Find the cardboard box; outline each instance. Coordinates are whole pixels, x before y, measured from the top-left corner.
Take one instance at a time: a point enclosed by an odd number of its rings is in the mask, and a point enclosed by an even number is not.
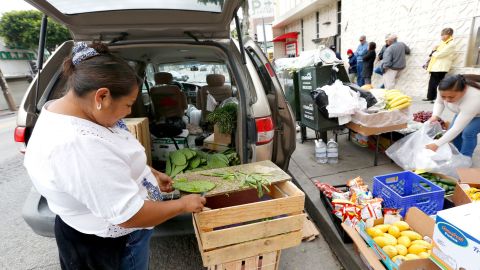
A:
[[[476,203],[468,204],[441,211],[437,213],[435,226],[433,236],[432,260],[443,269],[447,269],[458,270],[462,269],[469,270],[480,270],[480,204]]]
[[[156,138],[152,140],[153,148],[153,158],[157,160],[164,161],[166,161],[168,157],[170,152],[178,150],[177,149],[172,138]],[[188,143],[187,138],[183,137],[174,137],[175,141],[177,144],[179,149],[182,149],[186,147]]]
[[[348,129],[350,129],[365,136],[377,135],[379,134],[400,130],[406,128],[407,128],[407,123],[398,125],[382,127],[367,127],[351,122],[346,125]]]
[[[219,128],[217,124],[215,124],[214,127],[214,142],[218,144],[227,145],[231,144],[231,135],[229,134],[221,133]]]
[[[389,126],[402,125],[408,123],[409,119],[410,119],[409,108],[407,108],[402,110],[382,111],[377,112],[373,113],[369,113],[365,111],[358,111],[352,115],[352,122],[359,125],[372,128],[382,128],[385,126]]]
[[[147,159],[147,163],[150,167],[152,164],[152,156],[151,137],[148,118],[125,118],[123,120],[129,130],[137,139],[142,145],[145,149]]]
[[[364,222],[360,222],[355,229],[352,228],[345,224],[342,224],[345,230],[350,236],[357,247],[359,252],[363,255],[364,262],[368,263],[368,268],[378,270],[385,269],[384,264],[388,270],[438,270],[439,268],[429,259],[421,259],[406,261],[398,265],[390,259],[380,246],[379,247],[366,232],[366,225]],[[424,236],[432,237],[435,221],[416,207],[412,207],[408,211],[405,217],[405,220],[413,230]],[[381,219],[374,220],[374,225],[383,224],[385,220]]]
[[[457,170],[459,177],[459,181],[456,186],[452,198],[453,203],[457,206],[463,205],[465,204],[472,203],[472,200],[468,196],[462,187],[462,184],[467,184],[472,187],[480,188],[480,168],[462,168]]]
[[[229,149],[229,148],[228,144],[223,144],[215,142],[214,138],[214,134],[211,134],[209,137],[205,138],[204,142],[203,143],[203,147],[210,150],[220,152],[224,151]]]

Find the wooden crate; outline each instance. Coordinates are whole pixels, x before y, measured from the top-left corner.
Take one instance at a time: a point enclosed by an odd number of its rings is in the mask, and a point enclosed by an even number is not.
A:
[[[273,183],[270,187],[269,199],[260,201],[257,196],[257,192],[253,189],[210,197],[207,200],[207,210],[193,214],[193,222],[198,243],[204,266],[207,267],[249,258],[295,246],[300,244],[302,239],[302,232],[305,216],[303,212],[305,196],[291,181]]]
[[[279,266],[281,251],[272,252],[263,254],[231,262],[225,263],[220,264],[208,267],[208,270],[278,270]]]
[[[148,118],[125,118],[124,121],[126,125],[129,130],[133,135],[142,145],[145,149],[147,159],[147,163],[150,167],[152,164],[152,156],[151,137],[149,129],[149,123]]]

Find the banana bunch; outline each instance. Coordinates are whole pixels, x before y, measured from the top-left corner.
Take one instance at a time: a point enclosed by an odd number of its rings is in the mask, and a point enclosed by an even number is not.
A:
[[[386,92],[385,97],[387,102],[386,109],[391,110],[399,110],[407,108],[411,105],[411,97],[406,95],[399,90],[393,89],[391,90],[386,90]]]

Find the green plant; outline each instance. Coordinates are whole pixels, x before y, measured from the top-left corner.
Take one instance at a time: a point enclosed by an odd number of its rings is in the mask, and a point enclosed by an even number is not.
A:
[[[228,134],[232,134],[233,130],[236,125],[237,117],[237,105],[234,103],[228,103],[221,107],[217,108],[207,116],[207,121],[213,124],[217,124],[221,133]]]

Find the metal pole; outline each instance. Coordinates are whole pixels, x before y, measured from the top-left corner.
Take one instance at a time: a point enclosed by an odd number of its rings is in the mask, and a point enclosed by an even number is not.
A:
[[[265,56],[266,54],[268,59],[267,46],[266,33],[265,28],[265,24],[263,14],[262,17],[262,26],[263,30],[264,46]]]
[[[15,111],[17,110],[14,99],[13,98],[9,90],[9,88],[5,78],[0,68],[0,87],[3,93],[4,97],[6,101],[10,111]]]
[[[40,32],[39,44],[38,48],[37,71],[36,91],[35,92],[35,112],[37,112],[38,107],[37,109],[38,96],[40,85],[40,75],[41,71],[43,68],[43,62],[44,54],[46,39],[47,26],[48,20],[48,16],[44,14],[42,20]]]

